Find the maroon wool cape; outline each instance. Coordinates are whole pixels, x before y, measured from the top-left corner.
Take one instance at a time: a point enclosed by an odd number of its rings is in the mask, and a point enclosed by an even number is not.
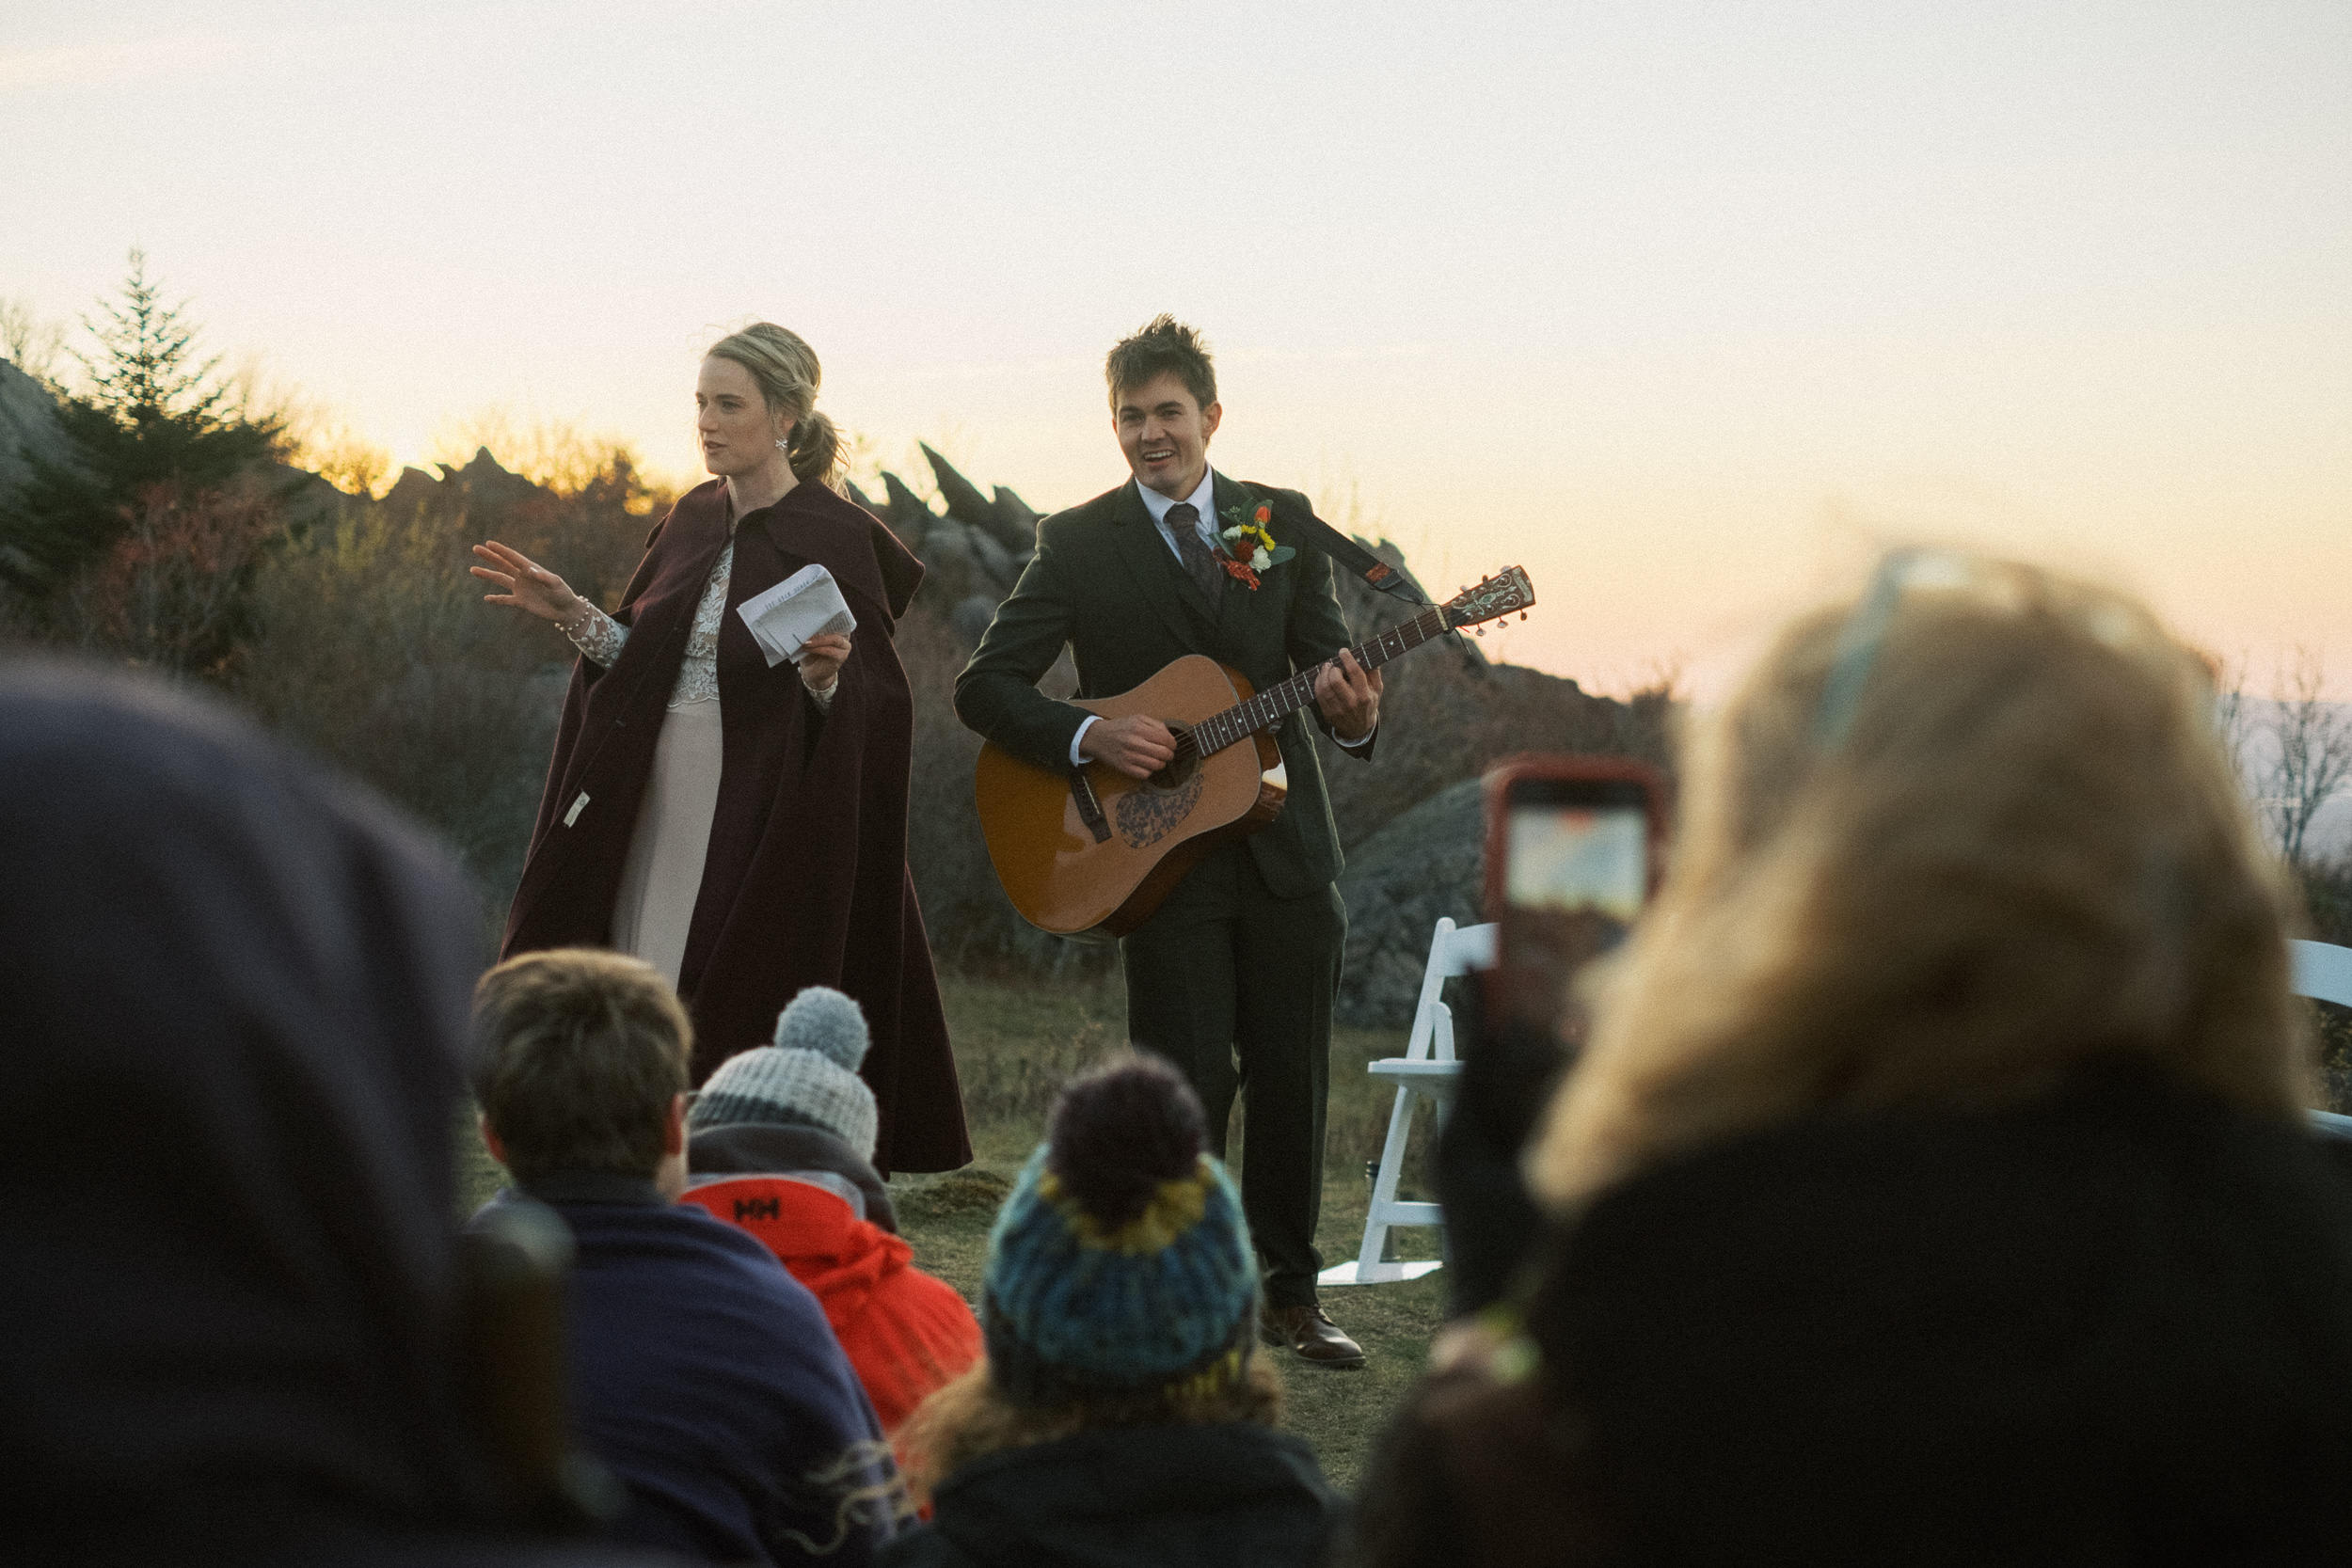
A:
[[[678,978],[696,1030],[691,1076],[700,1085],[727,1056],[771,1040],[778,1011],[805,985],[834,985],[862,1004],[873,1038],[861,1072],[880,1102],[878,1168],[920,1171],[954,1169],[971,1159],[954,1064],[925,931],[906,862],[913,698],[891,633],[924,575],[922,565],[870,515],[820,483],[801,483],[777,502],[740,518],[717,658],[724,758],[708,855]],[[566,945],[609,946],[612,909],[692,618],[726,534],[724,488],[715,480],[690,492],[655,529],[615,616],[631,633],[612,669],[576,661],[527,863],[509,916],[501,956]],[[770,669],[737,607],[813,562],[831,571],[859,621],[830,711],[820,714],[790,662]]]

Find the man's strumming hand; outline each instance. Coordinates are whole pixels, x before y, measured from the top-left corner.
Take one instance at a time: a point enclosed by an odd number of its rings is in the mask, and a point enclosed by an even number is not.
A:
[[[1165,723],[1147,715],[1133,715],[1118,718],[1101,719],[1088,726],[1079,743],[1080,756],[1101,762],[1132,778],[1145,779],[1173,761],[1175,754],[1174,736]]]
[[[1344,649],[1318,673],[1313,689],[1318,710],[1340,740],[1353,743],[1369,736],[1376,725],[1383,680],[1377,670],[1367,672],[1359,664],[1350,650]]]

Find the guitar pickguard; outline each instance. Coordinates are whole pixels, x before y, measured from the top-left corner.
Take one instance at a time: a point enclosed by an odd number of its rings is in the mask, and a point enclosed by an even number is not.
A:
[[[1204,786],[1204,777],[1196,770],[1179,787],[1164,793],[1142,789],[1118,797],[1112,809],[1117,827],[1128,847],[1139,849],[1154,846],[1178,828],[1200,801]]]

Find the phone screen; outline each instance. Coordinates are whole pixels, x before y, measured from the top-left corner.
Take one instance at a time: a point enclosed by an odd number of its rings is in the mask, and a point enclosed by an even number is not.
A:
[[[1585,807],[1511,802],[1506,845],[1505,901],[1514,909],[1573,914],[1584,911],[1624,929],[1640,911],[1646,888],[1647,816],[1640,806]]]
[[[1581,1022],[1569,997],[1574,974],[1624,942],[1648,893],[1651,826],[1646,789],[1640,784],[1615,780],[1530,777],[1513,780],[1503,801],[1502,966],[1516,975],[1514,1010],[1527,1021],[1556,1019],[1567,1039],[1581,1038]]]

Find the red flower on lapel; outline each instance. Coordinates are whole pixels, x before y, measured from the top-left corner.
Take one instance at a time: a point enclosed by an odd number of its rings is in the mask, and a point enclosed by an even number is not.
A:
[[[1270,503],[1261,502],[1244,518],[1244,508],[1237,506],[1227,508],[1224,515],[1232,524],[1220,531],[1216,561],[1230,575],[1254,592],[1261,586],[1259,573],[1288,560],[1295,553],[1290,546],[1277,545],[1268,529],[1273,516]]]

